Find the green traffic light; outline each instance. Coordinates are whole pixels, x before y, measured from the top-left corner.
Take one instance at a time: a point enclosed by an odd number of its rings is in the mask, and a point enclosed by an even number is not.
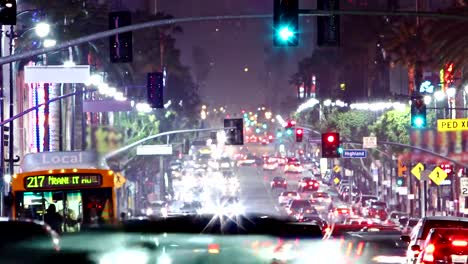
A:
[[[257,134],[261,132],[262,131],[258,128],[255,129],[257,130],[255,130]]]
[[[292,129],[287,129],[286,132],[287,135],[289,136],[293,134],[293,133]]]
[[[343,148],[342,147],[338,147],[337,152],[341,155],[343,152]]]
[[[420,116],[416,116],[415,118],[414,116],[413,122],[415,127],[418,128],[423,128],[424,126],[424,118]]]
[[[283,26],[278,32],[280,39],[285,42],[291,41],[291,40],[294,36],[295,33],[287,26]]]
[[[277,138],[281,138],[283,134],[281,132],[277,132],[276,136]]]
[[[403,184],[403,179],[400,178],[396,180],[398,181],[396,182],[398,186],[402,186]]]

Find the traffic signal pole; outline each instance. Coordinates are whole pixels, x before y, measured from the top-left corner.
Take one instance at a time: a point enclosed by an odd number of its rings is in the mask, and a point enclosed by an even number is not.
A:
[[[7,56],[0,58],[0,65],[1,65],[35,56],[52,52],[100,39],[127,32],[145,29],[147,28],[164,26],[176,24],[199,22],[226,20],[253,19],[270,19],[274,16],[271,14],[255,14],[251,15],[241,15],[219,16],[190,17],[164,20],[156,20],[132,25],[96,33],[60,43],[58,43],[53,47],[36,49]],[[309,9],[299,9],[299,14],[304,17],[315,17],[320,16],[343,15],[370,16],[395,16],[418,17],[425,17],[441,19],[459,20],[468,21],[468,16],[449,14],[444,14],[433,12],[393,11],[395,12],[379,11],[357,11],[329,10],[325,11]]]

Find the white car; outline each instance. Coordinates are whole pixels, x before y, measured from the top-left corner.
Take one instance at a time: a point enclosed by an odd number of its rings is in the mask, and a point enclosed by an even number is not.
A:
[[[280,205],[285,205],[289,204],[290,201],[294,200],[301,199],[301,197],[299,193],[295,191],[285,191],[280,194],[278,198],[278,201]]]
[[[303,172],[303,168],[301,164],[298,162],[289,162],[291,163],[287,163],[284,168],[284,173],[301,173]]]
[[[263,165],[263,169],[266,170],[276,170],[278,167],[278,163],[276,162],[267,162]]]

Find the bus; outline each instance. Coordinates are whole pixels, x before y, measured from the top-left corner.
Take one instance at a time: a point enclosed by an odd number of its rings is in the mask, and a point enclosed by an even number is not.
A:
[[[117,219],[117,210],[116,189],[122,186],[125,180],[120,174],[99,165],[97,154],[92,152],[70,151],[72,152],[44,152],[25,155],[20,166],[21,172],[12,176],[9,198],[12,218],[19,219],[33,219],[43,221],[46,214],[55,207],[55,211],[61,215],[60,232],[72,232],[79,231],[82,227],[110,223],[114,223]]]

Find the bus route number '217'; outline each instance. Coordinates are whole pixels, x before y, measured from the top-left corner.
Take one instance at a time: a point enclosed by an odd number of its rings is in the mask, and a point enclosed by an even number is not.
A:
[[[50,188],[73,187],[96,186],[101,186],[101,175],[62,175],[58,176],[50,175],[45,176],[41,175],[39,176],[32,176],[25,178],[25,189]]]

